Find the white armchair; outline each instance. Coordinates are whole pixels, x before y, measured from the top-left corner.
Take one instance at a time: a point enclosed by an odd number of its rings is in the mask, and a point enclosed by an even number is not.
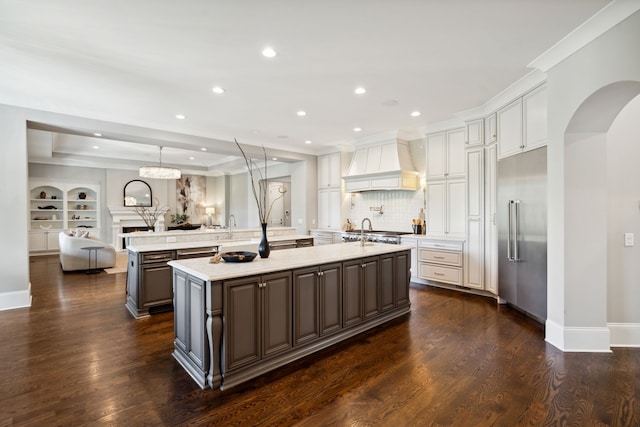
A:
[[[114,267],[116,259],[116,253],[115,248],[111,245],[103,242],[96,238],[91,236],[87,232],[85,237],[72,236],[64,231],[59,233],[59,248],[60,263],[63,271],[87,270],[94,267],[99,269]],[[89,251],[81,248],[91,246],[102,247],[96,251],[96,255],[92,255],[91,268],[89,265]],[[97,260],[93,257],[97,255]]]

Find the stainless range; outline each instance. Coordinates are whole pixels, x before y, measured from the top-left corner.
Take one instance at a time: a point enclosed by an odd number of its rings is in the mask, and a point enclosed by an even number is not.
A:
[[[364,230],[364,236],[366,241],[371,242],[391,244],[400,244],[400,239],[401,233],[392,231],[370,230]],[[354,230],[352,231],[342,233],[342,238],[343,242],[353,242],[361,240],[361,230]]]

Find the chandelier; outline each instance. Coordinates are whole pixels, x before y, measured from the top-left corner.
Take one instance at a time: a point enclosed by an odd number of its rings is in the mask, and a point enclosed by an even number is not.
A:
[[[143,166],[139,168],[139,176],[144,178],[163,179],[179,179],[181,176],[181,171],[178,169],[170,167],[162,166],[162,146],[159,147],[160,153],[160,158],[158,166]]]

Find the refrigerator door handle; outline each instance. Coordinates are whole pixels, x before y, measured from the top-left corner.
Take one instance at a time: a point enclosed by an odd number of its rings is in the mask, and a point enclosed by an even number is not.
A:
[[[509,261],[513,261],[514,259],[511,254],[512,250],[511,246],[512,238],[512,206],[514,202],[513,200],[509,200],[507,204],[508,210],[508,224],[507,247],[507,258]]]
[[[519,243],[518,239],[519,233],[519,210],[520,200],[514,201],[515,208],[515,212],[514,216],[515,220],[514,222],[515,226],[514,228],[513,245],[514,249],[513,260],[516,261],[520,261],[519,252]]]

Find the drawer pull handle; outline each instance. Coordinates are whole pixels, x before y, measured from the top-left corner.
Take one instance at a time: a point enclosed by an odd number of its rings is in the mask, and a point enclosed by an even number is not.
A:
[[[434,259],[440,259],[444,260],[446,258],[442,256],[434,256]]]
[[[445,274],[437,272],[434,272],[434,275],[439,276],[445,276]]]

